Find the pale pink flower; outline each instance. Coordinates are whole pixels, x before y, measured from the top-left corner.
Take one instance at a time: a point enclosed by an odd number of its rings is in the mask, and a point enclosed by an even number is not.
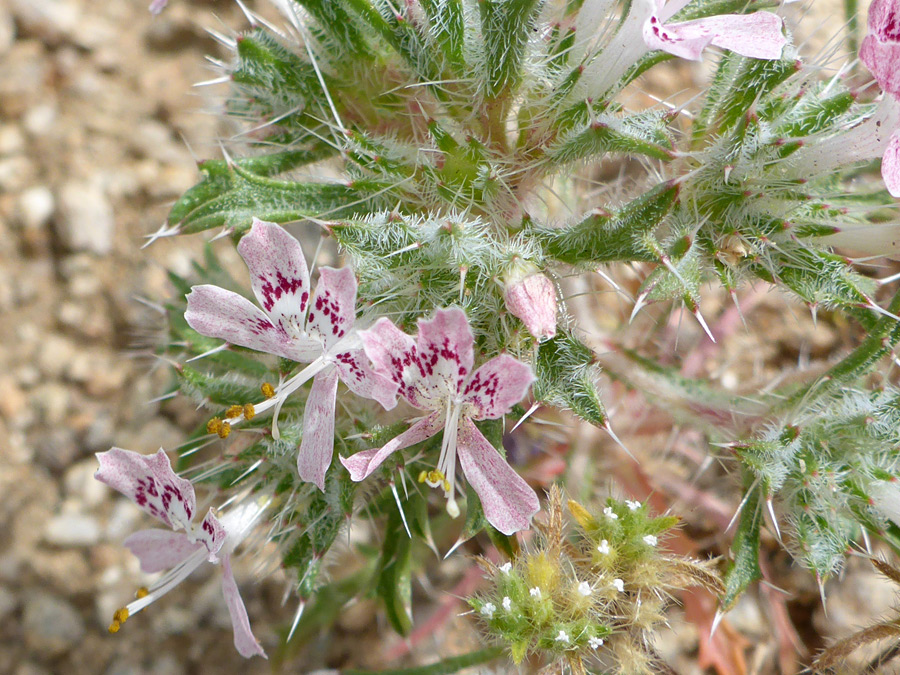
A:
[[[278,438],[277,415],[283,401],[312,377],[313,382],[304,413],[303,435],[298,454],[298,471],[301,479],[312,482],[324,491],[325,475],[333,456],[334,414],[338,378],[358,395],[376,400],[389,410],[396,404],[397,385],[372,370],[352,329],[356,315],[356,279],[351,268],[321,268],[315,293],[310,297],[309,273],[299,242],[278,224],[255,220],[249,233],[239,241],[238,250],[250,270],[252,289],[262,309],[237,293],[211,285],[195,286],[187,297],[188,304],[185,317],[189,325],[200,334],[310,365],[278,388],[274,397],[255,406],[257,414],[274,407],[273,435]]]
[[[389,320],[381,319],[369,330],[360,333],[365,351],[376,370],[398,385],[400,395],[413,406],[430,412],[414,422],[410,428],[381,448],[364,451],[341,460],[354,481],[361,481],[372,473],[394,452],[422,441],[444,430],[441,452],[436,470],[423,473],[422,479],[433,487],[442,487],[448,500],[447,511],[454,517],[460,512],[454,497],[457,456],[466,478],[480,498],[487,521],[506,535],[526,528],[539,508],[538,496],[511,467],[476,427],[473,420],[500,418],[525,396],[534,377],[529,366],[508,355],[495,356],[474,372],[473,335],[464,311],[456,308],[438,310],[432,320],[420,320],[417,339],[405,334]]]
[[[732,14],[713,16],[682,22],[670,22],[671,18],[688,4],[691,0],[634,0],[638,2],[652,3],[652,12],[643,25],[643,38],[648,48],[662,50],[679,57],[692,60],[700,60],[702,51],[708,46],[716,46],[752,58],[772,60],[779,59],[787,42],[783,32],[783,20],[771,12],[760,11],[747,14]]]
[[[149,6],[149,11],[154,15],[158,15],[166,7],[168,0],[153,0]]]
[[[884,99],[881,107],[889,107],[891,114],[888,129],[881,130],[881,134],[873,133],[874,138],[879,139],[878,147],[874,151],[882,150],[881,172],[885,185],[892,196],[900,198],[900,128],[898,111],[900,96],[900,2],[896,0],[874,0],[869,8],[868,19],[868,33],[864,39],[859,52],[860,59],[872,73],[884,92]],[[886,144],[880,141],[887,131],[892,132]]]
[[[139,559],[143,572],[154,573],[169,569],[150,589],[148,593],[126,606],[123,621],[171,590],[205,562],[221,563],[223,592],[232,622],[235,646],[242,657],[267,656],[250,629],[248,616],[233,576],[229,558],[235,548],[248,534],[261,510],[254,505],[233,508],[220,520],[211,508],[198,525],[194,525],[196,502],[193,484],[175,473],[165,452],[161,449],[154,455],[147,456],[127,450],[113,448],[96,455],[100,464],[95,478],[122,493],[146,512],[171,527],[173,531],[153,529],[138,532],[128,537],[124,543]]]
[[[536,272],[528,275],[514,274],[507,281],[505,289],[505,298],[507,309],[523,322],[531,334],[541,342],[556,335],[557,313],[558,309],[556,292],[553,282],[544,275]]]

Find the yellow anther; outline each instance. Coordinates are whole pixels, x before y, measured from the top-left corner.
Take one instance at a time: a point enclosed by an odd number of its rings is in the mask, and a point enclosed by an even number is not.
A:
[[[120,622],[114,620],[109,624],[108,629],[109,634],[115,634],[120,630],[121,626]]]
[[[240,417],[243,413],[243,406],[239,405],[231,405],[224,415],[228,419],[234,419]]]
[[[255,416],[255,409],[252,403],[248,403],[243,406],[242,412],[243,410],[243,415],[246,420],[252,420]]]
[[[113,618],[113,621],[120,624],[124,624],[129,617],[129,611],[125,606],[115,611]]]
[[[421,483],[425,483],[427,479],[428,475],[426,471],[422,470],[419,475],[418,478],[418,482]]]
[[[264,382],[261,386],[261,392],[267,399],[271,398],[275,396],[275,390],[272,384],[268,383],[269,382]]]
[[[146,587],[140,587],[136,592],[136,597],[137,599],[141,599],[145,597],[149,594],[149,589]]]
[[[451,487],[449,481],[445,479],[443,481],[443,488],[446,493],[448,493],[451,491]]]
[[[231,432],[231,426],[228,422],[223,422],[217,431],[218,436],[223,439],[227,438]]]
[[[222,426],[222,420],[218,417],[214,417],[208,421],[206,429],[208,434],[218,434]]]

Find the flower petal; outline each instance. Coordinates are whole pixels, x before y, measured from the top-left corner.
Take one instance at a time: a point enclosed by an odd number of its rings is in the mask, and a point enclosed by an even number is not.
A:
[[[418,408],[438,408],[429,400],[422,400],[418,393],[420,388],[424,388],[423,375],[418,363],[418,357],[414,339],[399,329],[389,319],[381,318],[370,329],[358,332],[366,354],[376,372],[398,385],[398,393],[412,405]]]
[[[512,314],[522,320],[532,335],[540,341],[553,337],[556,333],[557,315],[558,308],[556,292],[553,282],[547,277],[539,273],[530,275],[519,281],[508,285],[505,295],[506,306]]]
[[[523,399],[535,377],[528,365],[507,354],[502,354],[493,358],[478,368],[466,385],[463,395],[464,400],[473,405],[475,412],[470,416],[474,419],[494,419],[508,413],[513,405]]]
[[[453,307],[446,309],[438,309],[431,320],[419,320],[418,325],[417,351],[420,367],[424,380],[420,380],[419,391],[420,396],[443,402],[449,396],[455,397],[472,371],[474,360],[473,348],[474,338],[465,313],[462,309]]]
[[[335,368],[326,368],[315,376],[304,411],[303,434],[297,458],[297,467],[300,478],[305,481],[312,482],[324,492],[325,486],[325,476],[332,459],[334,443],[334,421],[338,373]]]
[[[336,368],[342,381],[346,384],[349,389],[359,396],[376,400],[387,410],[394,408],[397,401],[398,385],[391,379],[375,371],[362,349],[338,353],[334,356]]]
[[[212,508],[210,508],[203,520],[198,531],[192,533],[192,538],[204,544],[209,553],[208,560],[213,563],[217,562],[218,558],[217,554],[225,542],[227,534],[226,530],[215,514]]]
[[[340,456],[340,461],[350,473],[353,481],[361,481],[370,475],[394,452],[420,442],[436,434],[443,426],[443,422],[438,413],[434,413],[417,421],[406,431],[393,439],[381,448],[362,451],[346,458]]]
[[[306,340],[294,338],[279,325],[274,324],[259,308],[239,294],[211,285],[194,286],[187,298],[188,306],[184,316],[188,324],[201,335],[225,340],[232,344],[302,362],[311,362],[321,354],[321,345],[318,340]]]
[[[346,334],[355,321],[357,282],[352,269],[348,267],[337,269],[323,266],[319,272],[319,280],[312,300],[305,331],[312,337],[318,337],[322,342],[326,351]]]
[[[713,34],[694,22],[686,22],[686,24],[671,24],[663,25],[658,15],[654,14],[645,22],[643,29],[643,36],[645,44],[651,49],[658,49],[682,58],[690,60],[700,60],[702,52],[713,40]],[[683,31],[678,29],[678,26],[687,26]]]
[[[864,37],[859,53],[860,59],[874,76],[878,83],[885,92],[892,96],[900,98],[900,42],[882,42],[875,36],[871,34]]]
[[[890,194],[895,197],[900,197],[900,130],[893,133],[882,158],[881,171],[884,182]]]
[[[249,232],[239,241],[238,251],[246,263],[251,275],[251,285],[259,303],[266,313],[287,332],[293,334],[300,333],[304,325],[304,319],[309,297],[310,285],[308,269],[300,243],[282,227],[274,223],[256,219]]]
[[[246,609],[240,594],[232,572],[229,555],[224,555],[221,562],[222,566],[222,588],[231,619],[234,636],[234,643],[237,650],[243,657],[248,658],[258,655],[267,658],[266,654],[259,642],[252,633]]]
[[[540,508],[538,497],[534,490],[516,473],[469,419],[463,419],[459,427],[457,452],[464,475],[481,500],[485,516],[489,523],[506,535],[528,528],[532,517]]]
[[[124,544],[140,561],[141,570],[146,573],[157,573],[174,567],[182,562],[191,555],[202,548],[202,544],[198,542],[192,542],[185,533],[158,529],[150,529],[137,532],[125,539]]]
[[[783,28],[783,19],[772,12],[758,11],[748,14],[731,14],[709,17],[698,20],[704,22],[708,30],[712,31],[714,35],[713,44],[718,47],[729,50],[747,57],[768,60],[776,60],[781,58],[784,47],[787,43]]]
[[[874,34],[881,42],[895,42],[900,40],[900,8],[895,0],[873,0],[869,7],[867,24],[868,32]]]
[[[191,482],[178,476],[172,469],[166,453],[161,449],[154,455],[144,455],[115,447],[108,451],[95,454],[101,466],[93,477],[118,491],[136,503],[141,509],[175,529],[181,527],[188,531],[196,506],[195,494]]]

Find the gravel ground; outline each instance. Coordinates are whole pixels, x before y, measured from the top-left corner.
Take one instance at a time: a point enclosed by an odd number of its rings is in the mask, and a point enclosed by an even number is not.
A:
[[[54,673],[161,674],[270,672],[270,665],[260,659],[243,661],[232,648],[230,625],[215,571],[208,568],[111,637],[105,630],[113,611],[129,599],[142,580],[135,560],[120,544],[125,535],[147,524],[140,511],[91,478],[97,464],[92,454],[116,445],[145,453],[178,445],[195,413],[183,405],[146,403],[164,390],[169,375],[141,354],[159,329],[159,316],[138,298],[162,299],[169,293],[165,270],[185,271],[202,244],[199,238],[159,242],[141,251],[142,237],[161,225],[169,203],[195,182],[194,157],[217,156],[216,136],[225,132],[219,120],[202,112],[211,102],[192,94],[191,83],[211,77],[202,58],[217,47],[200,26],[244,26],[241,16],[231,2],[186,4],[177,0],[159,17],[152,19],[141,0],[0,0],[0,317],[0,561],[0,673],[39,675]],[[862,564],[853,564],[842,582],[829,589],[829,616],[817,606],[817,589],[805,572],[790,573],[786,561],[778,574],[789,574],[795,617],[807,646],[821,646],[827,637],[844,635],[894,604],[894,590]],[[346,664],[378,666],[385,643],[397,640],[378,627],[373,604],[364,601],[345,611],[333,640],[320,641],[285,667],[290,673]],[[272,652],[290,611],[280,608],[281,587],[275,579],[253,584],[249,569],[237,568],[242,590],[256,634]],[[825,326],[780,327],[782,311],[772,309],[773,328],[765,331],[767,348],[793,353],[829,353],[841,343],[840,332]],[[676,613],[659,649],[683,674],[696,673],[697,632]],[[771,626],[759,594],[751,592],[729,618],[733,626],[761,649],[771,642]],[[455,651],[456,640],[470,641],[470,629],[454,627],[424,642],[417,659]],[[722,351],[743,352],[760,346],[760,340],[743,334]],[[773,673],[771,653],[757,651],[755,673]],[[449,588],[465,563],[459,560],[446,573]]]

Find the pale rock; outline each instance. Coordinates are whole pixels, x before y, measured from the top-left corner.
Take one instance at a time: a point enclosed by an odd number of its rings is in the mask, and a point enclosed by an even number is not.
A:
[[[83,619],[74,607],[64,599],[41,591],[29,593],[25,601],[22,625],[26,644],[33,650],[43,652],[49,656],[58,656],[79,643],[85,635],[85,627]]]
[[[56,123],[58,115],[58,111],[56,105],[52,103],[41,103],[27,110],[22,121],[24,129],[30,134],[37,137],[46,136],[54,127]]]
[[[60,379],[67,370],[78,352],[74,344],[64,337],[56,334],[49,334],[43,338],[37,357],[37,364],[45,378],[52,379]]]
[[[4,621],[15,609],[18,605],[18,600],[15,594],[3,586],[0,586],[0,622]]]
[[[90,516],[73,512],[68,513],[62,513],[51,518],[45,527],[44,538],[47,543],[61,547],[82,546],[90,546],[99,542],[101,537],[101,529],[96,520]]]
[[[53,194],[49,188],[41,184],[27,189],[20,194],[17,203],[17,215],[22,225],[28,229],[38,229],[44,227],[49,221],[55,210],[55,200]]]
[[[63,185],[59,194],[59,218],[57,222],[59,236],[65,246],[72,251],[84,251],[100,255],[108,254],[112,251],[115,223],[113,211],[104,191],[97,181],[70,181]]]
[[[24,35],[37,38],[45,42],[57,44],[70,37],[74,33],[80,14],[78,5],[70,0],[9,0],[12,10]]]
[[[0,6],[0,57],[10,50],[16,37],[16,30],[14,21],[10,12],[2,6]]]
[[[109,495],[109,488],[93,477],[98,467],[97,460],[93,457],[77,463],[67,469],[64,475],[63,480],[66,496],[79,501],[86,507],[96,507],[102,504]]]
[[[0,157],[19,154],[25,151],[25,138],[20,128],[14,124],[4,124],[0,126]]]

